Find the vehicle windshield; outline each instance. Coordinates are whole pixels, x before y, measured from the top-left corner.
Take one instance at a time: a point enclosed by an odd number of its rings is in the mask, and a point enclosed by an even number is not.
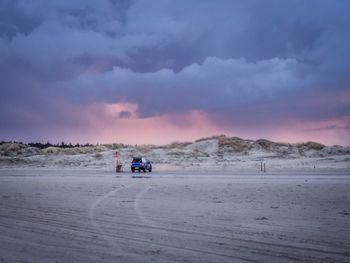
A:
[[[140,158],[133,158],[133,161],[131,162],[142,162],[142,159]]]

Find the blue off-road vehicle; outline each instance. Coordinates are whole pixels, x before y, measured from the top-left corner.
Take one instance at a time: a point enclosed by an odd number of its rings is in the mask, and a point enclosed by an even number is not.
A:
[[[141,171],[146,172],[148,170],[150,172],[152,172],[152,165],[150,161],[143,157],[134,157],[131,164],[131,171],[134,172],[136,171],[140,172]]]

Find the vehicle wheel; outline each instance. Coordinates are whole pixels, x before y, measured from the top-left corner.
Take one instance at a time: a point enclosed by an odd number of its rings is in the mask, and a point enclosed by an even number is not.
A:
[[[143,172],[146,173],[146,168],[145,169],[144,167]]]
[[[139,172],[142,170],[138,169],[138,173]]]
[[[136,170],[132,168],[131,170],[133,174],[135,171]]]
[[[152,172],[152,167],[150,167],[149,170],[149,172]]]

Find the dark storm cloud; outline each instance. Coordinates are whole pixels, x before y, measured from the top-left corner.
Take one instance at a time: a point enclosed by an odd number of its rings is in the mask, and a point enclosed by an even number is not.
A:
[[[132,116],[131,112],[127,111],[122,111],[118,113],[118,117],[121,118],[125,118],[123,119],[127,118],[126,119],[131,117]]]
[[[39,25],[39,19],[23,12],[18,7],[18,2],[14,0],[4,0],[0,2],[0,19],[1,17],[0,25],[0,36],[5,36],[11,38],[17,34],[17,33],[28,34],[36,27]]]
[[[320,103],[309,102],[315,97],[332,95],[349,91],[350,79],[350,61],[349,57],[350,35],[349,1],[230,1],[106,1],[48,1],[0,0],[0,60],[1,106],[0,121],[6,129],[28,126],[24,112],[30,112],[43,122],[56,118],[58,123],[70,126],[75,117],[65,118],[57,105],[51,102],[54,98],[81,105],[93,102],[136,102],[139,106],[139,116],[146,117],[162,115],[168,113],[183,113],[193,110],[202,110],[211,114],[220,125],[250,125],[260,122],[262,111],[267,123],[290,118],[312,120],[341,117],[349,114],[349,102],[337,103],[336,99]]]
[[[136,101],[140,107],[140,116],[146,116],[159,115],[163,112],[170,112],[185,111],[193,109],[202,109],[211,110],[219,108],[231,107],[235,103],[238,107],[247,103],[257,102],[265,99],[278,98],[281,93],[286,94],[294,92],[295,86],[303,86],[299,79],[301,66],[293,59],[280,60],[276,59],[254,63],[250,63],[243,59],[228,59],[208,58],[201,64],[191,64],[177,73],[169,69],[163,69],[155,72],[143,73],[136,73],[131,70],[117,67],[110,71],[99,74],[89,74],[82,76],[77,80],[58,84],[67,92],[72,93],[79,92],[83,90],[87,93],[86,98],[112,102],[119,99]]]

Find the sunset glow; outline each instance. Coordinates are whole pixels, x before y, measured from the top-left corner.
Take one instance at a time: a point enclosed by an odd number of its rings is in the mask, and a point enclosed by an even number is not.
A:
[[[350,145],[350,61],[349,57],[350,35],[349,1],[218,1],[72,1],[36,1],[30,4],[26,0],[0,2],[0,140],[88,143],[163,144],[178,141],[191,141],[204,137],[222,134],[252,139],[264,138],[276,141],[291,142],[316,141],[326,144]]]

